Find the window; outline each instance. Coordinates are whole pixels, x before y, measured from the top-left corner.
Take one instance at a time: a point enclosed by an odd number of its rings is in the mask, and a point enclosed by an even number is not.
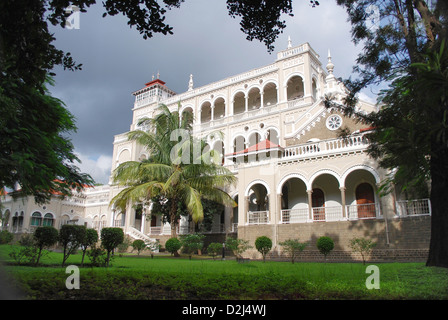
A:
[[[34,212],[31,217],[31,226],[41,226],[42,222],[42,217],[40,213],[38,212]]]
[[[338,115],[332,115],[327,118],[326,125],[329,130],[336,130],[340,128],[342,124],[342,118]]]
[[[53,226],[54,224],[54,218],[52,214],[50,213],[46,213],[48,214],[45,214],[43,221],[43,226]]]

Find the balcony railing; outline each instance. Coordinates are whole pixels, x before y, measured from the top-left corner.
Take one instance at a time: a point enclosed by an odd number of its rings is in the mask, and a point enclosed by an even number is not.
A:
[[[308,143],[290,147],[284,149],[282,159],[287,160],[297,158],[302,158],[325,155],[332,153],[337,153],[347,151],[351,151],[362,150],[366,148],[369,143],[367,138],[363,135],[356,135],[347,138],[343,138],[324,140],[321,141]]]
[[[379,204],[362,204],[358,205],[350,205],[346,206],[347,219],[351,220],[366,219],[371,219],[376,218],[381,215],[380,214],[380,209]]]
[[[251,224],[268,224],[269,222],[269,211],[249,211],[248,214],[248,223]]]
[[[427,215],[431,215],[431,206],[430,199],[419,199],[417,200],[407,200],[397,201],[396,203],[397,215],[401,217],[412,216]]]

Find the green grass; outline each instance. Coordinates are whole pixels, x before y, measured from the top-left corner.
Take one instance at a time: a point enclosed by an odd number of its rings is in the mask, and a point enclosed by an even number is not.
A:
[[[366,289],[366,280],[370,273],[366,273],[367,264],[357,263],[297,263],[266,261],[252,261],[248,263],[238,263],[233,259],[224,261],[199,258],[156,256],[152,259],[148,256],[116,256],[109,268],[95,267],[80,267],[80,290],[68,290],[64,284],[68,276],[66,269],[61,267],[62,254],[53,252],[43,258],[41,267],[16,266],[8,255],[11,247],[3,244],[0,248],[0,259],[6,262],[6,268],[19,282],[28,299],[178,299],[201,300],[226,299],[326,299],[384,299],[388,300],[409,299],[448,299],[448,270],[443,268],[430,268],[421,263],[391,263],[375,264],[380,270],[380,289]],[[81,254],[70,256],[67,264],[80,265]]]

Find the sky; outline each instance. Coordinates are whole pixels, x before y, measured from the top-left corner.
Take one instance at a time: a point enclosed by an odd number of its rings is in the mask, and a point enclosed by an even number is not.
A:
[[[99,183],[107,184],[111,168],[114,136],[129,131],[132,119],[132,111],[134,100],[133,92],[141,88],[159,73],[161,78],[170,89],[178,93],[187,92],[189,77],[193,73],[194,88],[273,63],[276,59],[276,53],[287,48],[289,35],[293,46],[308,42],[319,55],[322,63],[326,65],[329,49],[335,66],[334,72],[337,77],[349,78],[357,56],[363,49],[351,42],[350,26],[345,10],[335,4],[335,0],[322,0],[319,7],[312,8],[307,0],[293,1],[294,17],[284,16],[287,26],[275,43],[275,51],[269,54],[264,44],[256,40],[248,41],[239,26],[239,19],[233,19],[228,14],[225,0],[187,0],[179,7],[166,12],[166,22],[173,27],[173,35],[156,34],[145,41],[136,29],[127,26],[127,18],[121,15],[102,17],[104,10],[100,1],[79,16],[79,29],[64,29],[58,26],[50,28],[56,39],[54,43],[57,48],[71,53],[76,62],[83,64],[83,70],[74,72],[56,68],[55,87],[50,88],[52,95],[62,100],[76,119],[77,132],[69,136],[82,163],[78,165],[82,172],[88,173]],[[365,93],[370,97],[375,97],[369,92]]]

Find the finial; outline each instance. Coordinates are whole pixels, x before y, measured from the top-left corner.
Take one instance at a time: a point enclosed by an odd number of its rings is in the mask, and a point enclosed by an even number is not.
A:
[[[153,81],[155,77],[153,73],[152,78]]]
[[[288,36],[288,49],[292,48],[292,44],[290,36]]]
[[[193,76],[194,75],[190,74],[189,87],[188,91],[194,90],[193,89]]]
[[[160,75],[159,70],[157,74],[157,79],[159,79]]]
[[[332,74],[334,69],[334,65],[331,60],[331,56],[330,49],[328,51],[328,62],[326,67],[330,75],[331,74]]]

